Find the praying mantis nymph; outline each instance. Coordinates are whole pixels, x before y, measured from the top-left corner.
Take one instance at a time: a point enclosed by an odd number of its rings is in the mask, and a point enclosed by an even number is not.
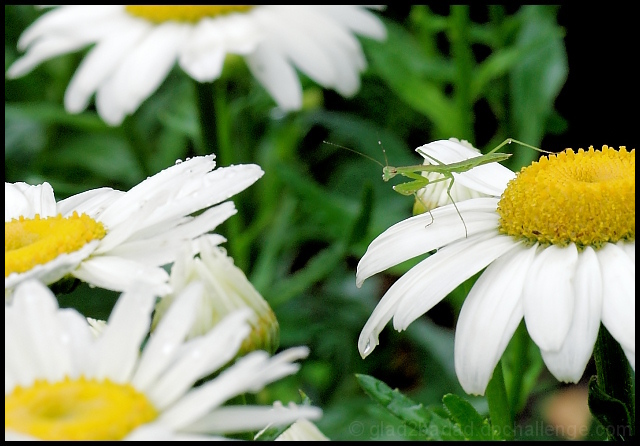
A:
[[[385,165],[367,155],[361,154],[382,166],[382,179],[386,182],[398,175],[403,176],[412,180],[392,186],[395,191],[403,195],[413,195],[417,201],[423,202],[416,193],[431,184],[449,180],[446,193],[463,223],[465,230],[465,238],[468,234],[466,224],[450,192],[454,183],[454,173],[463,173],[481,165],[503,161],[509,158],[512,154],[497,152],[499,149],[508,144],[515,143],[545,153],[551,153],[512,138],[508,138],[486,154],[476,156],[462,161],[446,164],[418,149],[418,153],[434,163],[430,164],[422,164],[398,167],[390,166],[388,163]],[[436,173],[442,175],[439,179],[429,179],[421,174],[426,173]],[[429,207],[423,203],[424,207],[430,214],[433,222],[433,216]],[[386,152],[382,149],[386,160]],[[344,147],[348,150],[354,150]]]

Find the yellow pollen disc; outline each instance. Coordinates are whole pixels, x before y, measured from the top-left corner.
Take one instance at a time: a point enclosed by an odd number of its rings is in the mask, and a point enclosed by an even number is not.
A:
[[[44,264],[56,258],[61,254],[75,252],[91,241],[101,239],[107,234],[103,225],[85,214],[78,215],[75,211],[72,216],[63,218],[60,214],[54,217],[42,218],[37,214],[32,220],[21,217],[5,223],[5,278],[13,273],[21,273],[31,270],[34,266]]]
[[[100,381],[82,378],[72,380],[67,377],[64,381],[53,383],[41,380],[26,388],[16,387],[13,392],[5,396],[5,430],[10,430],[44,440],[121,440],[137,427],[156,418],[158,413],[146,397],[128,384],[116,384],[108,380]]]
[[[161,23],[169,21],[173,21],[191,23],[197,23],[202,19],[207,17],[212,18],[237,12],[243,13],[248,11],[254,7],[253,5],[212,5],[164,6],[156,5],[152,6],[144,5],[128,5],[125,10],[133,16],[140,17],[155,23]]]
[[[521,170],[515,179],[510,181],[498,205],[498,212],[500,216],[500,232],[533,242],[563,246],[573,243],[580,248],[587,246],[598,248],[609,242],[614,243],[620,240],[635,241],[635,150],[627,151],[625,147],[615,150],[605,145],[601,151],[594,150],[592,145],[587,152],[580,148],[577,153],[570,150],[546,157]]]

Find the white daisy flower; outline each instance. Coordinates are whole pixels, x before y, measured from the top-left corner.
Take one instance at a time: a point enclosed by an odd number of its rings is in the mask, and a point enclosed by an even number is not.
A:
[[[328,441],[329,439],[311,422],[305,419],[301,419],[292,424],[291,426],[275,439],[275,441]]]
[[[65,107],[71,114],[85,110],[92,95],[96,92],[96,107],[101,117],[109,124],[118,125],[158,88],[176,63],[192,78],[200,82],[210,82],[220,77],[226,55],[237,55],[243,57],[249,69],[283,110],[298,110],[302,104],[302,91],[296,68],[323,87],[334,89],[344,96],[354,95],[360,87],[360,74],[366,67],[366,61],[360,44],[355,35],[384,40],[386,31],[381,21],[363,5],[246,5],[154,6],[111,5],[103,6],[72,6],[66,5],[46,13],[24,31],[18,42],[18,49],[28,51],[9,68],[7,75],[14,78],[29,72],[43,61],[95,44],[83,61],[70,83],[65,94]]]
[[[203,290],[202,284],[194,283],[185,289],[141,350],[141,346],[147,336],[156,295],[143,287],[123,293],[113,310],[107,325],[99,336],[95,337],[85,319],[75,310],[59,309],[54,295],[38,281],[30,280],[16,287],[13,305],[5,308],[5,439],[82,440],[205,440],[217,435],[258,430],[267,425],[287,425],[301,418],[316,419],[322,414],[319,408],[308,406],[222,406],[230,399],[247,392],[257,392],[268,384],[297,371],[300,365],[293,362],[308,355],[307,347],[292,348],[271,357],[264,351],[253,352],[221,371],[212,379],[194,388],[195,382],[218,371],[234,357],[250,328],[247,322],[250,312],[241,310],[229,316],[204,336],[188,342],[183,341],[198,310],[198,301]]]
[[[107,321],[87,317],[87,323],[89,324],[92,334],[96,337],[97,337],[103,332],[106,327]]]
[[[188,338],[203,335],[222,320],[229,314],[239,309],[250,308],[257,316],[250,322],[252,329],[250,334],[244,341],[239,354],[243,354],[256,349],[262,349],[273,352],[279,345],[279,324],[270,306],[250,282],[241,269],[234,265],[233,259],[227,255],[225,250],[218,246],[219,241],[215,236],[204,235],[184,245],[180,254],[172,265],[169,282],[173,290],[171,294],[162,297],[155,309],[152,328],[162,319],[179,293],[191,283],[195,281],[201,281],[205,289],[197,316],[188,334]]]
[[[500,196],[502,189],[497,188],[492,184],[485,183],[480,180],[488,175],[498,175],[502,177],[495,183],[504,184],[516,176],[513,172],[497,164],[486,164],[475,169],[471,172],[453,173],[454,179],[453,183],[442,174],[434,172],[421,172],[430,181],[429,185],[419,190],[416,194],[413,213],[417,214],[429,211],[437,207],[453,203],[457,203],[468,199],[489,196]],[[425,165],[450,164],[454,162],[474,158],[483,154],[466,140],[459,140],[453,137],[448,140],[436,141],[417,148],[416,152],[425,158],[423,164]]]
[[[104,188],[90,190],[56,202],[52,188],[47,182],[33,187],[25,183],[5,183],[5,297],[19,283],[29,278],[37,278],[49,285],[69,275],[93,285],[116,291],[123,291],[136,282],[147,283],[158,296],[172,291],[168,283],[169,274],[161,267],[174,261],[181,244],[212,230],[236,212],[233,202],[222,202],[251,185],[264,174],[261,168],[254,164],[232,166],[216,169],[213,155],[189,159],[172,166],[145,180],[127,192]],[[195,217],[189,215],[205,210]]]
[[[358,265],[356,282],[359,287],[368,277],[415,256],[438,250],[403,275],[386,293],[363,328],[358,343],[360,354],[366,357],[378,343],[378,334],[393,317],[394,329],[402,330],[444,298],[462,282],[485,268],[464,302],[455,331],[455,370],[464,390],[470,394],[483,394],[494,369],[523,317],[532,340],[539,346],[548,369],[559,381],[578,382],[591,356],[601,322],[622,347],[635,371],[635,151],[621,147],[619,152],[604,145],[601,151],[568,151],[546,157],[526,168],[507,184],[502,177],[488,175],[479,179],[503,189],[502,198],[488,197],[470,199],[457,204],[465,224],[452,205],[440,207],[427,214],[414,216],[392,226],[372,242]],[[478,172],[482,166],[468,172]]]

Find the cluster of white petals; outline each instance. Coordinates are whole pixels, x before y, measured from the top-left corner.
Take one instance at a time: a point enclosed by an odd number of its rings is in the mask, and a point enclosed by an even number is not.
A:
[[[148,178],[126,192],[107,188],[93,189],[56,202],[52,187],[47,183],[33,186],[25,183],[5,183],[5,222],[21,218],[32,219],[38,214],[41,218],[58,216],[67,217],[75,213],[85,214],[104,225],[107,233],[102,239],[89,242],[75,252],[62,254],[47,263],[36,265],[25,272],[13,272],[5,277],[5,294],[22,281],[32,278],[51,284],[69,275],[95,286],[117,291],[124,291],[136,283],[146,283],[158,296],[170,293],[169,274],[161,267],[174,261],[181,245],[213,230],[236,212],[233,202],[227,200],[259,179],[264,173],[259,166],[252,164],[215,168],[214,155],[196,157],[178,163]],[[197,217],[191,215],[203,210]]]
[[[193,383],[225,367],[236,355],[243,339],[250,331],[248,320],[252,314],[249,310],[241,310],[228,316],[204,336],[188,341],[184,340],[195,318],[203,289],[202,284],[194,283],[185,289],[169,310],[147,342],[143,344],[148,333],[156,296],[142,286],[122,294],[113,310],[106,326],[96,337],[84,317],[74,310],[59,309],[55,296],[38,281],[27,281],[16,287],[13,304],[5,308],[5,395],[11,394],[16,387],[28,388],[38,381],[46,380],[51,383],[82,378],[131,385],[151,402],[159,414],[154,420],[139,426],[128,434],[125,439],[162,439],[166,440],[207,439],[214,435],[257,430],[269,425],[287,425],[301,418],[316,419],[321,415],[320,409],[310,406],[223,406],[229,399],[247,392],[257,392],[270,383],[297,371],[300,365],[294,362],[307,356],[307,347],[295,347],[271,356],[261,350],[244,356],[205,383],[194,388]],[[5,439],[25,438],[30,433],[13,431],[5,426]],[[60,403],[64,408],[69,406],[69,401]]]
[[[65,95],[65,107],[71,114],[85,110],[94,92],[98,113],[109,124],[118,125],[160,86],[176,63],[191,77],[200,82],[210,82],[220,77],[227,55],[238,55],[244,59],[250,71],[283,110],[296,110],[302,106],[302,91],[297,69],[323,87],[334,89],[344,96],[354,95],[360,87],[360,74],[366,67],[366,60],[356,35],[383,40],[387,33],[380,19],[366,7],[358,5],[258,5],[246,11],[204,17],[195,23],[172,20],[170,15],[159,23],[131,14],[124,5],[100,5],[84,6],[61,6],[47,12],[26,29],[19,39],[18,48],[27,52],[9,67],[7,74],[10,78],[22,76],[44,61],[60,55],[74,52],[93,45],[70,82]]]

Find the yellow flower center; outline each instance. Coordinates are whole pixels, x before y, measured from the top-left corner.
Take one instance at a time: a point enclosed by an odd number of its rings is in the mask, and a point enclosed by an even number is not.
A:
[[[31,270],[34,266],[44,264],[54,259],[61,254],[75,252],[91,241],[101,239],[107,234],[103,225],[85,214],[78,215],[75,211],[71,217],[63,218],[60,214],[54,217],[42,218],[37,214],[32,220],[22,217],[5,222],[5,278],[13,273],[21,273]]]
[[[74,380],[67,378],[63,381],[54,383],[41,380],[26,388],[17,387],[9,394],[5,396],[5,430],[10,430],[45,440],[121,440],[137,427],[156,418],[158,413],[146,397],[128,384],[116,384],[108,380],[100,381],[82,378]]]
[[[564,246],[574,242],[579,248],[589,246],[600,248],[606,243],[615,243],[620,240],[635,241],[635,148],[629,152],[623,147],[618,151],[605,145],[601,151],[595,151],[592,145],[587,152],[580,148],[577,153],[569,150],[543,158],[522,170],[507,186],[498,205],[498,212],[500,216],[499,232],[532,242]]]
[[[197,23],[202,19],[207,17],[211,18],[236,12],[244,13],[252,9],[254,5],[209,5],[167,6],[155,5],[151,6],[145,5],[128,5],[125,10],[133,16],[140,17],[155,23],[162,23],[168,21],[173,21],[191,23]]]

